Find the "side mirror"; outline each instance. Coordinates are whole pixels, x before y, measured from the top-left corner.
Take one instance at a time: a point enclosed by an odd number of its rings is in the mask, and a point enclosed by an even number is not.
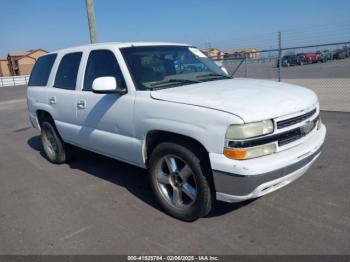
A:
[[[96,78],[93,82],[92,86],[92,90],[94,93],[105,94],[110,94],[115,93],[124,94],[128,91],[124,88],[125,89],[118,88],[118,86],[115,77],[109,77],[105,76],[107,77],[102,77]]]
[[[229,74],[226,68],[225,67],[221,67],[221,69],[226,75],[230,75]]]

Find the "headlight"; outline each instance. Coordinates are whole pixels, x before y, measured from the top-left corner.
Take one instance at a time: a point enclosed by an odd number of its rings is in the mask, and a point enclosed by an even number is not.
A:
[[[264,144],[264,145],[246,148],[225,148],[224,151],[224,155],[229,158],[239,160],[249,159],[258,157],[275,153],[276,149],[276,143],[271,143],[267,144]]]
[[[240,125],[230,125],[226,132],[226,139],[232,140],[243,139],[251,138],[255,137],[272,133],[274,129],[274,126],[272,120],[266,120],[264,121],[251,123]]]

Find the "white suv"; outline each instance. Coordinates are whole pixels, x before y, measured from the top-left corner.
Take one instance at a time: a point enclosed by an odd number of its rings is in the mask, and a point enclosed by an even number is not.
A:
[[[156,197],[166,212],[182,220],[191,221],[205,215],[211,210],[216,199],[228,202],[236,202],[259,197],[282,187],[304,174],[319,155],[326,135],[326,127],[321,123],[317,96],[311,91],[302,87],[270,81],[246,79],[233,79],[227,75],[226,70],[218,66],[195,47],[183,44],[161,43],[106,43],[79,47],[56,51],[39,58],[32,72],[28,86],[28,110],[32,125],[40,129],[44,151],[48,159],[54,163],[64,163],[68,158],[70,145],[81,147],[149,170],[150,182]]]

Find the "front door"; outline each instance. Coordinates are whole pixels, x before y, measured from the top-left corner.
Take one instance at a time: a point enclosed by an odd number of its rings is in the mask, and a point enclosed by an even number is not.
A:
[[[123,95],[115,93],[111,94],[97,94],[92,92],[92,84],[95,79],[99,77],[110,76],[115,77],[118,87],[126,87],[125,81],[113,51],[102,49],[104,50],[92,50],[89,55],[87,62],[81,91],[77,93],[77,122],[80,127],[79,138],[81,146],[99,153],[132,163],[139,161],[134,158],[134,154],[138,147],[137,142],[134,138],[133,117],[134,93],[128,93]]]

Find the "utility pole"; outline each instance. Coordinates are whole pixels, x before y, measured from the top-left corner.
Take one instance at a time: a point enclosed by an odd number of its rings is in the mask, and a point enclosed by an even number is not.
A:
[[[281,66],[282,54],[281,39],[281,32],[278,32],[278,80],[280,83],[281,79]]]
[[[86,0],[86,4],[88,20],[90,36],[90,41],[92,44],[96,43],[96,35],[95,22],[95,18],[94,9],[93,0]]]

